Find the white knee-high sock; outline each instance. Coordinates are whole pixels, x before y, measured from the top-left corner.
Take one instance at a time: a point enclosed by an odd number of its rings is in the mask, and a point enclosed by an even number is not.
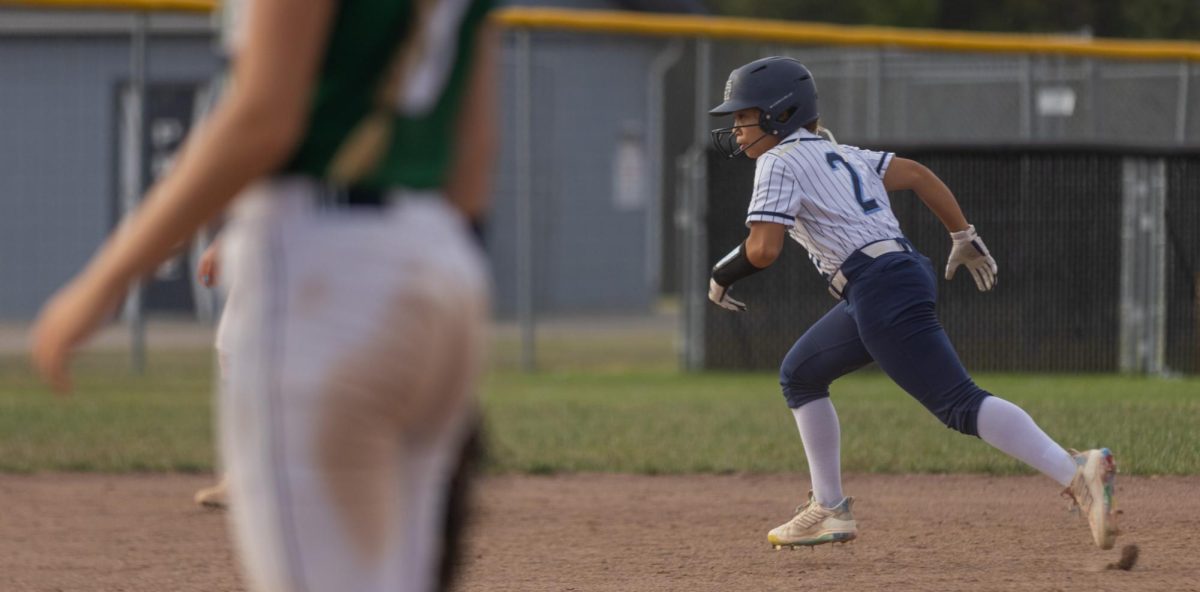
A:
[[[840,469],[840,428],[838,417],[830,399],[826,397],[812,401],[792,410],[802,441],[809,466],[813,492],[818,502],[825,507],[834,507],[844,499],[842,489]]]
[[[984,398],[978,413],[977,427],[980,438],[992,446],[1033,467],[1066,487],[1070,484],[1075,472],[1076,465],[1069,453],[1044,433],[1024,410],[1012,403],[994,396]]]

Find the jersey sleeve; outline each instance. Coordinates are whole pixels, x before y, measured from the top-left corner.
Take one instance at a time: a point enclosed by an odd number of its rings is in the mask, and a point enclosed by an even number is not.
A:
[[[795,225],[795,219],[800,209],[801,196],[800,187],[788,166],[777,157],[770,155],[765,155],[758,160],[755,173],[754,186],[746,220],[747,227],[752,222],[769,222],[783,225],[790,228]]]
[[[893,152],[883,152],[870,150],[846,145],[841,146],[846,150],[853,150],[867,167],[882,180],[894,156]]]

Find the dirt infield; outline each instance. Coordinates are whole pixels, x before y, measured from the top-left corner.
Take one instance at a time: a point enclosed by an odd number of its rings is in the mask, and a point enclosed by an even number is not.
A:
[[[849,476],[846,490],[856,496],[861,539],[848,545],[796,551],[772,551],[765,542],[765,531],[785,518],[803,493],[807,480],[797,475],[662,476],[578,475],[551,477],[492,477],[480,483],[477,518],[469,543],[459,590],[479,591],[856,590],[1200,590],[1200,478],[1122,478],[1117,501],[1124,510],[1124,531],[1117,547],[1134,542],[1141,548],[1140,560],[1130,572],[1103,569],[1120,554],[1095,550],[1081,521],[1065,512],[1053,485],[1041,477],[996,478],[980,476]],[[208,476],[0,475],[0,591],[242,591],[225,532],[224,514],[192,507],[190,494],[211,480]]]

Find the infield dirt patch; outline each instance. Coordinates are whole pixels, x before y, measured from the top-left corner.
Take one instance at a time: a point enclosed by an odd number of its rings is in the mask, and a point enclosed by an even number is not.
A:
[[[847,493],[856,496],[861,538],[853,543],[807,550],[773,551],[764,539],[766,531],[789,517],[808,485],[804,475],[644,476],[590,474],[546,477],[497,476],[479,483],[476,519],[469,539],[458,591],[577,591],[952,590],[1200,590],[1200,478],[1120,478],[1117,504],[1124,509],[1123,534],[1112,551],[1097,551],[1082,520],[1067,513],[1054,484],[1042,477],[852,475],[846,478]],[[191,493],[212,481],[208,475],[3,475],[0,484],[0,591],[243,591],[226,533],[225,514],[193,507]],[[1141,556],[1132,571],[1107,570],[1125,544],[1138,544]]]

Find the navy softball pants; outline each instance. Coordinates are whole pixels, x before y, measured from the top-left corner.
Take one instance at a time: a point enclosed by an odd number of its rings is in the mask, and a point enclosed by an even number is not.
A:
[[[969,435],[978,435],[976,420],[981,401],[990,394],[978,387],[967,373],[936,316],[936,276],[930,260],[916,251],[885,254],[875,260],[857,251],[843,264],[842,270],[848,279],[843,300],[806,331],[790,350],[783,361],[780,381],[789,407],[798,408],[811,401],[828,396],[832,381],[873,361],[877,362],[886,374],[949,427]]]

